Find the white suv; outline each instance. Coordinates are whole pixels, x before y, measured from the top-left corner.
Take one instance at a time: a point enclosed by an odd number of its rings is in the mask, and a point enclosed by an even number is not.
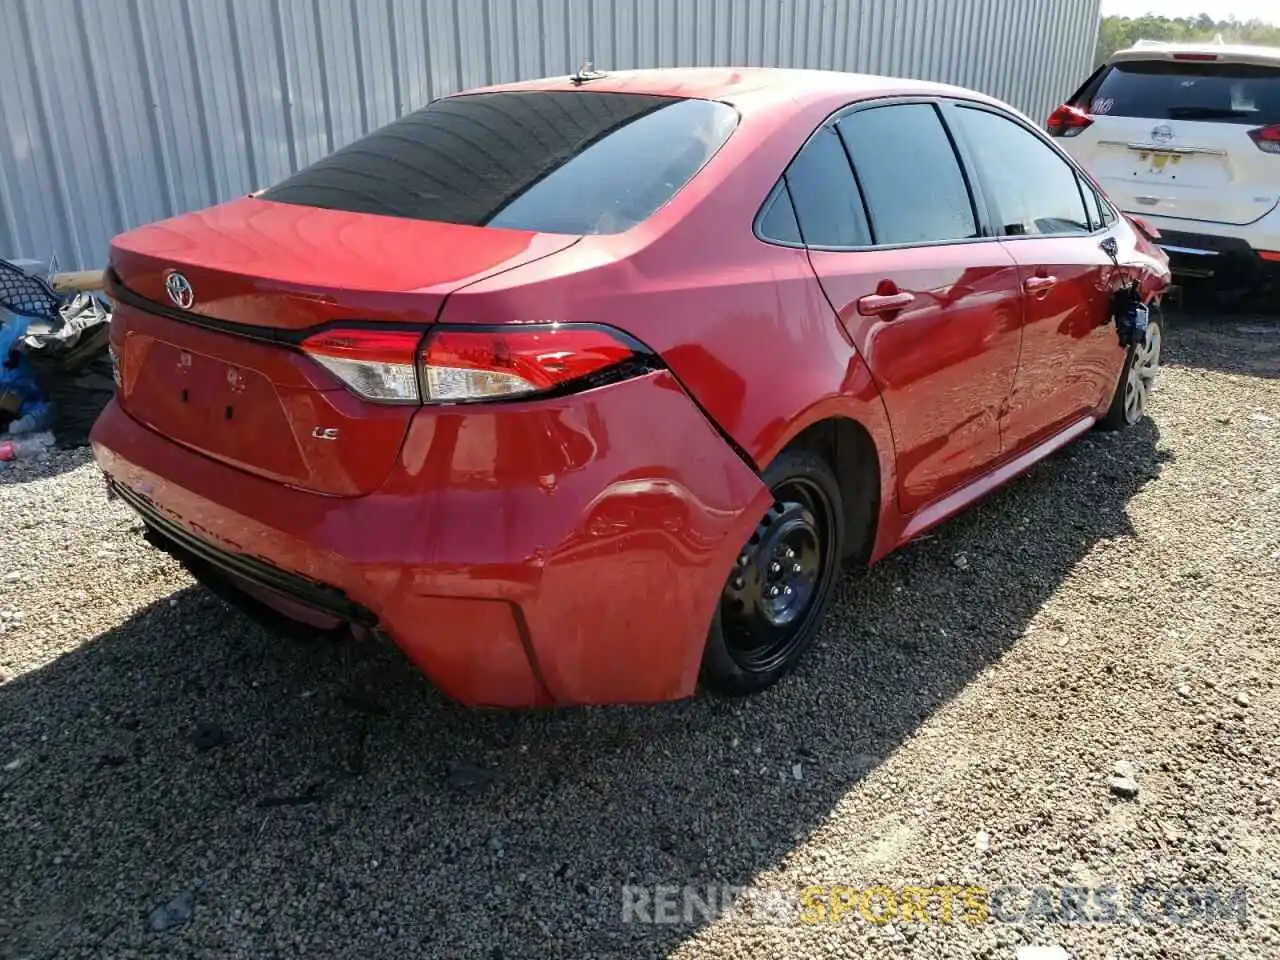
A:
[[[1114,55],[1048,120],[1047,131],[1097,179],[1106,192],[1124,211],[1155,227],[1176,276],[1213,278],[1218,285],[1237,288],[1273,285],[1280,277],[1280,65],[1280,48],[1206,44],[1171,44],[1143,41]]]

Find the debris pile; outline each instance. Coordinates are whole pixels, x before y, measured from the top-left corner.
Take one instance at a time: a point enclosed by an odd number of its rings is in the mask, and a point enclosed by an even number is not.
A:
[[[110,309],[102,300],[81,292],[69,297],[58,295],[36,266],[0,260],[0,461],[29,458],[50,447],[69,448],[85,445],[94,420],[113,394],[114,382],[108,341]]]

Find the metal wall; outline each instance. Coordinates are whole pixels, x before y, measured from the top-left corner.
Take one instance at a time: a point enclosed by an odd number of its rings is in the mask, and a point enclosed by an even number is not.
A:
[[[849,70],[947,81],[989,92],[1039,119],[1087,75],[1096,36],[1100,0],[0,0],[0,256],[56,257],[61,269],[100,267],[110,237],[123,229],[264,187],[358,136],[439,95],[485,83],[571,72],[587,56],[601,69],[687,65],[772,65]]]

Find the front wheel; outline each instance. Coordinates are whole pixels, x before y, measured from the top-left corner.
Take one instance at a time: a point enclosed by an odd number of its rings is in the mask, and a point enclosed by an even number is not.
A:
[[[732,695],[754,693],[773,685],[793,668],[819,628],[838,577],[845,525],[838,484],[826,462],[813,452],[799,450],[782,453],[763,476],[775,500],[741,550],[726,580],[709,635],[701,669],[704,684],[716,692]]]
[[[1143,419],[1160,367],[1162,340],[1162,326],[1159,317],[1153,312],[1149,318],[1143,342],[1130,347],[1126,356],[1126,362],[1110,406],[1106,414],[1099,424],[1103,429],[1119,429],[1137,424]]]

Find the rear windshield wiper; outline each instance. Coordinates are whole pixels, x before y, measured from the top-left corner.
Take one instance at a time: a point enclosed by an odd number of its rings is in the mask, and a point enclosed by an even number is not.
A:
[[[1174,106],[1168,108],[1167,113],[1170,119],[1211,119],[1220,118],[1251,117],[1256,112],[1229,108],[1223,108],[1196,106]]]

